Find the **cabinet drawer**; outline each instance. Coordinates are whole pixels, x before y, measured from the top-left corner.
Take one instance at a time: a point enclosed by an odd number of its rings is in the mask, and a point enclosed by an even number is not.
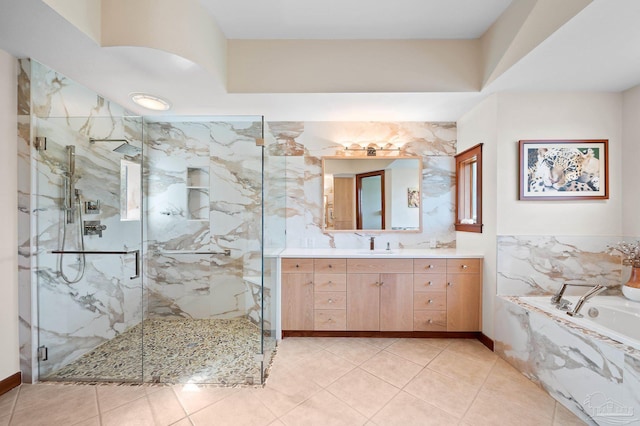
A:
[[[447,309],[446,298],[446,292],[442,291],[440,292],[418,292],[414,293],[414,310],[432,310],[443,311]]]
[[[414,292],[431,291],[444,291],[446,288],[446,274],[421,274],[414,274]]]
[[[426,258],[424,259],[414,259],[414,273],[445,273],[446,271],[447,259],[432,259]]]
[[[346,292],[316,292],[314,296],[314,307],[316,310],[321,309],[346,309]]]
[[[448,259],[447,262],[447,273],[480,273],[481,259]]]
[[[435,311],[421,310],[419,311],[414,311],[414,331],[446,331],[447,328],[446,311]]]
[[[347,261],[347,273],[411,273],[413,269],[413,259],[369,259],[349,258]]]
[[[316,310],[314,317],[314,330],[346,330],[346,310],[324,309],[326,310]]]
[[[314,273],[346,273],[346,259],[314,259]]]
[[[286,258],[282,260],[282,272],[284,273],[301,272],[305,273],[309,272],[313,272],[314,260],[309,258]]]
[[[327,291],[346,291],[346,274],[314,274],[314,283],[315,291],[318,291],[322,292]]]

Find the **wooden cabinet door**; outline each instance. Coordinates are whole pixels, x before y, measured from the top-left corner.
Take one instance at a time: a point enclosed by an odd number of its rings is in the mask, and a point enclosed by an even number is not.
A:
[[[378,331],[380,326],[379,317],[380,292],[379,283],[379,274],[349,274],[347,285],[347,330],[356,331]]]
[[[380,274],[380,331],[413,331],[413,274]]]
[[[355,177],[334,177],[334,229],[339,230],[351,230],[356,228],[355,194]]]
[[[282,330],[314,330],[314,298],[313,273],[287,273],[282,274],[281,293],[282,291],[281,300],[282,305],[281,310]]]
[[[477,331],[481,330],[480,324],[481,318],[481,283],[480,274],[448,274],[447,279],[447,331]]]

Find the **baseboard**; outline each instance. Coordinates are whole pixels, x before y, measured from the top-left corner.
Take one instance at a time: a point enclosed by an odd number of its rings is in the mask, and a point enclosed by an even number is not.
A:
[[[18,386],[22,383],[21,378],[21,372],[18,372],[0,381],[0,396],[8,392],[12,389]]]
[[[494,343],[493,339],[490,338],[484,334],[480,332],[478,338],[479,341],[489,349],[494,352]]]
[[[400,331],[323,331],[301,330],[282,330],[282,338],[291,337],[366,337],[389,338],[455,338],[476,339],[480,340],[481,332],[457,332],[435,331],[408,331],[404,332]]]

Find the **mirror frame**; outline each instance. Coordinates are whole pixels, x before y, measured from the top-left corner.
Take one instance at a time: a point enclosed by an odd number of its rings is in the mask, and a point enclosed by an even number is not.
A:
[[[482,221],[482,144],[481,143],[455,155],[456,165],[456,187],[455,210],[455,231],[482,233],[483,224]],[[476,199],[476,223],[470,224],[461,222],[460,215],[461,211],[460,200],[470,200],[473,195],[475,191]],[[474,157],[476,166],[476,183],[475,188],[471,185],[466,177],[470,175],[467,170]]]
[[[322,213],[321,217],[322,223],[322,232],[326,234],[333,233],[350,233],[365,232],[368,234],[399,233],[422,233],[423,219],[423,204],[422,200],[423,192],[423,176],[424,166],[422,157],[415,155],[402,155],[386,156],[382,155],[380,156],[324,156],[321,158],[322,162],[321,183],[320,187],[321,195],[321,201]],[[419,221],[417,229],[349,229],[339,230],[326,228],[326,216],[327,212],[324,188],[325,168],[325,160],[357,160],[361,161],[370,160],[388,160],[409,159],[418,161],[418,190],[420,195],[419,212]]]

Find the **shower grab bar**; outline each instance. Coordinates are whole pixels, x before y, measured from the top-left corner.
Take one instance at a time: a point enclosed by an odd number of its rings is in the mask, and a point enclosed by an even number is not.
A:
[[[135,275],[130,277],[130,279],[135,279],[140,277],[140,250],[118,251],[103,251],[81,250],[53,250],[49,253],[56,254],[99,254],[118,255],[135,254]]]
[[[158,252],[161,254],[168,254],[172,255],[191,254],[214,255],[223,255],[227,257],[231,255],[231,249],[224,249],[222,252],[218,251],[210,251],[188,250],[162,250]]]

